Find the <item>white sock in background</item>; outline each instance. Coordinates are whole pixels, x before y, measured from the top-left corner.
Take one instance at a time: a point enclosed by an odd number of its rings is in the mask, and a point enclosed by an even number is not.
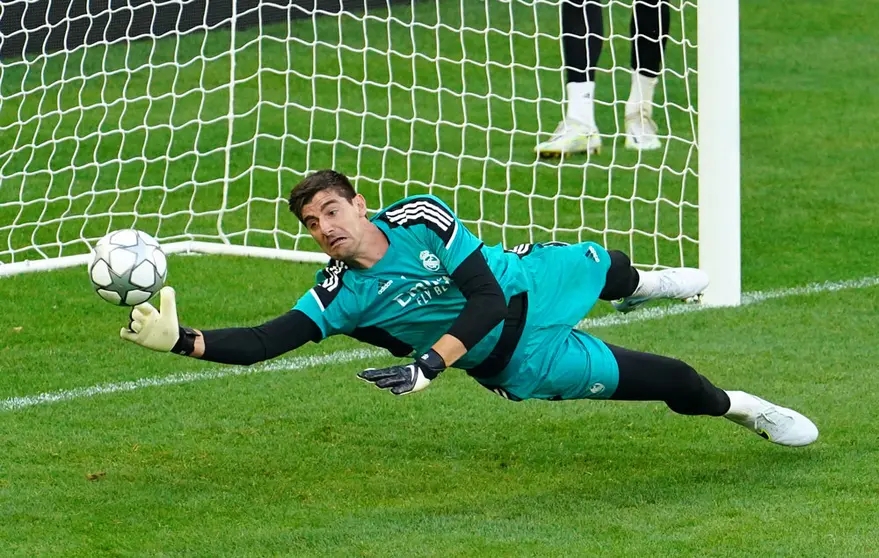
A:
[[[595,128],[594,105],[594,100],[595,82],[586,81],[588,82],[570,82],[566,84],[567,97],[565,115],[565,120],[575,120],[590,127]]]
[[[652,116],[654,91],[659,78],[653,77],[649,77],[635,71],[632,76],[630,95],[626,103],[625,112],[626,116],[639,113],[639,111],[643,111],[647,116]]]

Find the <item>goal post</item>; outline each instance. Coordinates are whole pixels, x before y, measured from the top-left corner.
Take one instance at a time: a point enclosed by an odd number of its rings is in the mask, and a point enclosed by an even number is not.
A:
[[[624,107],[633,71],[629,68],[631,0],[602,0],[606,39],[596,80],[596,117],[605,145],[601,155],[538,159],[533,148],[559,123],[565,98],[560,0],[488,0],[484,2],[398,0],[182,0],[85,2],[81,0],[12,0],[0,4],[0,275],[82,264],[94,243],[112,229],[139,228],[159,239],[167,252],[189,251],[267,256],[314,262],[326,259],[285,206],[290,187],[312,171],[331,167],[348,174],[374,210],[407,195],[430,193],[444,199],[486,244],[589,240],[626,251],[641,269],[699,265],[713,278],[704,303],[732,305],[740,300],[737,2],[675,0],[670,2],[671,26],[653,109],[664,148],[643,154],[624,148]]]
[[[738,1],[700,0],[698,26],[699,104],[699,266],[708,273],[712,283],[704,296],[703,303],[715,305],[738,305],[741,301],[740,135],[739,72],[739,24]]]

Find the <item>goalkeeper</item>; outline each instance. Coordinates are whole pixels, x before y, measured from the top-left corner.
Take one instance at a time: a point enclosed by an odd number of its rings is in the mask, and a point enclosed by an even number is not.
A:
[[[801,414],[740,391],[723,391],[680,360],[611,346],[574,327],[599,299],[615,302],[618,310],[629,311],[654,298],[686,299],[702,292],[709,282],[701,270],[683,268],[650,272],[635,270],[627,256],[594,243],[522,245],[513,250],[484,246],[439,198],[425,195],[403,199],[368,219],[365,200],[341,173],[324,169],[309,176],[292,189],[289,207],[332,260],[290,312],[259,326],[201,331],[178,326],[173,289],[162,289],[160,311],[146,303],[133,308],[129,326],[121,331],[122,338],[155,350],[177,353],[220,363],[249,365],[341,333],[390,351],[394,356],[413,359],[407,364],[363,371],[357,376],[399,396],[423,390],[449,366],[463,369],[482,385],[509,400],[537,399],[556,400],[583,399],[660,400],[680,414],[723,416],[779,444],[798,446],[812,443],[819,435],[814,424]]]

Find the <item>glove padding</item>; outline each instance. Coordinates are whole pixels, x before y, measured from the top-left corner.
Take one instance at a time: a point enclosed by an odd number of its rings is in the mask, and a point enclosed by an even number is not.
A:
[[[382,389],[389,389],[395,395],[403,395],[413,393],[425,389],[431,382],[418,362],[407,365],[399,365],[381,369],[367,369],[359,373],[358,377]]]
[[[368,369],[358,374],[359,378],[371,383],[382,389],[389,389],[394,395],[403,395],[423,390],[445,369],[446,365],[442,357],[438,352],[431,348],[411,365],[399,365],[381,369]]]
[[[136,306],[131,310],[129,327],[120,329],[120,337],[152,350],[163,352],[170,352],[179,339],[179,327],[176,309],[175,290],[171,287],[163,287],[160,292],[160,310],[156,310],[150,303],[143,303]]]

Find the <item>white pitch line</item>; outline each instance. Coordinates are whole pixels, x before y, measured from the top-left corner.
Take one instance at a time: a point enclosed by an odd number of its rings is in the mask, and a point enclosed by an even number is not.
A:
[[[629,324],[638,322],[658,319],[676,315],[706,310],[713,307],[695,304],[679,304],[672,306],[666,306],[640,309],[632,313],[626,314],[622,314],[618,313],[594,318],[588,318],[583,320],[577,324],[577,328],[583,330],[590,330],[598,328]]]
[[[772,291],[758,291],[747,293],[743,296],[743,303],[750,304],[772,299],[794,296],[809,295],[827,292],[832,292],[850,289],[860,289],[867,288],[879,285],[879,277],[866,277],[861,279],[835,282],[829,281],[818,283],[814,283],[806,286]]]
[[[386,351],[374,349],[356,349],[319,356],[296,356],[272,361],[248,367],[228,367],[200,372],[178,373],[163,377],[144,378],[130,381],[48,392],[35,395],[14,397],[0,401],[0,412],[17,410],[38,405],[121,392],[131,391],[147,387],[156,387],[188,383],[234,376],[242,376],[268,372],[300,370],[327,364],[341,364],[386,356]],[[848,281],[816,283],[800,287],[768,291],[757,291],[743,294],[742,305],[749,305],[773,299],[822,293],[850,289],[862,289],[879,285],[879,277],[868,277]],[[642,309],[630,314],[619,314],[584,320],[577,325],[581,329],[594,329],[663,318],[671,316],[714,308],[697,304],[682,304],[673,306]]]
[[[627,314],[614,314],[591,319],[584,319],[577,325],[578,329],[589,330],[599,328],[652,320],[683,314],[713,309],[718,307],[707,306],[699,304],[680,304],[676,305],[646,308]],[[743,294],[741,305],[743,306],[786,297],[809,295],[851,289],[862,289],[879,285],[879,277],[866,277],[860,279],[847,281],[814,283],[805,286],[769,291],[756,291]]]
[[[36,395],[16,397],[0,401],[0,412],[16,410],[37,405],[90,397],[98,395],[137,390],[142,388],[174,385],[234,376],[243,376],[266,372],[298,370],[329,364],[341,364],[387,355],[384,351],[373,349],[358,349],[347,351],[342,351],[322,356],[301,356],[287,358],[247,367],[236,366],[201,372],[184,372],[162,377],[143,378],[131,381],[101,384],[93,386],[43,393]]]

